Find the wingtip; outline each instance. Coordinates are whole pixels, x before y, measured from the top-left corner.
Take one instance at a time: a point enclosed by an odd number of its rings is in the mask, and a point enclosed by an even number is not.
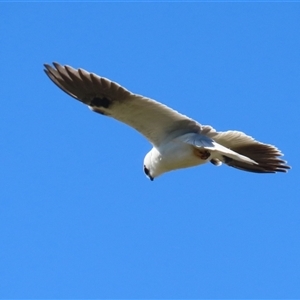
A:
[[[52,62],[52,64],[53,64],[55,68],[62,66],[62,65],[57,62]]]
[[[63,66],[57,62],[52,62],[52,65],[47,63],[45,63],[43,64],[44,68],[48,69],[46,70],[53,69],[53,65],[57,70],[57,67]]]
[[[51,70],[51,65],[45,63],[46,64],[43,64],[44,67],[44,71],[48,70],[48,72],[50,68]]]

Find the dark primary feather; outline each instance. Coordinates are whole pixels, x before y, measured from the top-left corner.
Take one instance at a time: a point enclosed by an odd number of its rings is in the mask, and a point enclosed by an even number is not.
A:
[[[230,166],[241,170],[258,173],[267,173],[286,172],[291,167],[288,166],[286,161],[279,158],[283,155],[279,149],[274,146],[269,144],[265,144],[258,141],[242,132],[238,131],[234,131],[218,132],[210,126],[202,126],[202,133],[209,137],[213,139],[218,143],[232,150],[253,160],[259,164],[255,165],[252,165],[231,159],[233,158],[224,157],[224,163]]]
[[[57,63],[53,63],[55,68],[49,65],[45,64],[45,72],[54,83],[61,89],[69,95],[78,100],[88,105],[90,105],[94,98],[106,98],[112,101],[121,101],[132,94],[129,91],[117,84],[105,78],[96,75],[92,73],[89,73],[82,69],[76,70],[70,67],[66,66],[62,66]]]
[[[279,158],[282,154],[277,148],[271,145],[263,144],[257,142],[253,144],[246,144],[242,146],[237,147],[233,147],[231,150],[248,157],[258,163],[258,165],[251,165],[238,161],[233,160],[230,158],[225,157],[225,163],[230,166],[241,170],[258,173],[266,173],[287,172],[288,169],[290,169],[290,166],[286,165],[286,161]]]

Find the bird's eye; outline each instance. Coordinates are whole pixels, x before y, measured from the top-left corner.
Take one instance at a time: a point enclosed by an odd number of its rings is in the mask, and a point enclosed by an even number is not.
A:
[[[149,175],[149,171],[146,167],[145,165],[144,168],[144,172],[148,177]]]

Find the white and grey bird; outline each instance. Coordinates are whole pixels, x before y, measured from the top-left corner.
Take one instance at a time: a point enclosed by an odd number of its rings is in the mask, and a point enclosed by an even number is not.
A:
[[[235,168],[246,171],[258,173],[267,173],[286,172],[290,167],[279,157],[283,155],[275,146],[259,142],[242,132],[236,131],[217,132],[211,126],[203,125],[188,117],[156,101],[140,95],[134,94],[118,84],[108,79],[86,71],[82,69],[75,69],[69,66],[53,63],[54,67],[45,63],[45,72],[52,81],[61,89],[69,95],[87,105],[91,110],[106,116],[112,117],[134,128],[148,139],[153,147],[146,155],[144,159],[144,172],[151,180],[169,171],[200,165],[209,162],[217,166],[223,163]]]

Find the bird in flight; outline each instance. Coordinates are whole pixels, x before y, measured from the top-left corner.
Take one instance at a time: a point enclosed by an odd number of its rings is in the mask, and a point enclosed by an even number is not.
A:
[[[218,166],[224,163],[232,167],[245,171],[257,173],[267,173],[286,172],[290,167],[279,157],[283,155],[275,146],[259,142],[242,132],[234,131],[218,132],[210,126],[202,125],[194,120],[152,99],[133,93],[116,83],[108,79],[86,71],[82,69],[75,69],[69,66],[53,63],[53,66],[46,64],[44,71],[48,76],[59,88],[72,97],[87,105],[93,111],[114,118],[134,128],[148,139],[153,147],[146,155],[144,159],[144,171],[147,177],[151,180],[169,171],[195,166],[210,162],[214,165]]]

